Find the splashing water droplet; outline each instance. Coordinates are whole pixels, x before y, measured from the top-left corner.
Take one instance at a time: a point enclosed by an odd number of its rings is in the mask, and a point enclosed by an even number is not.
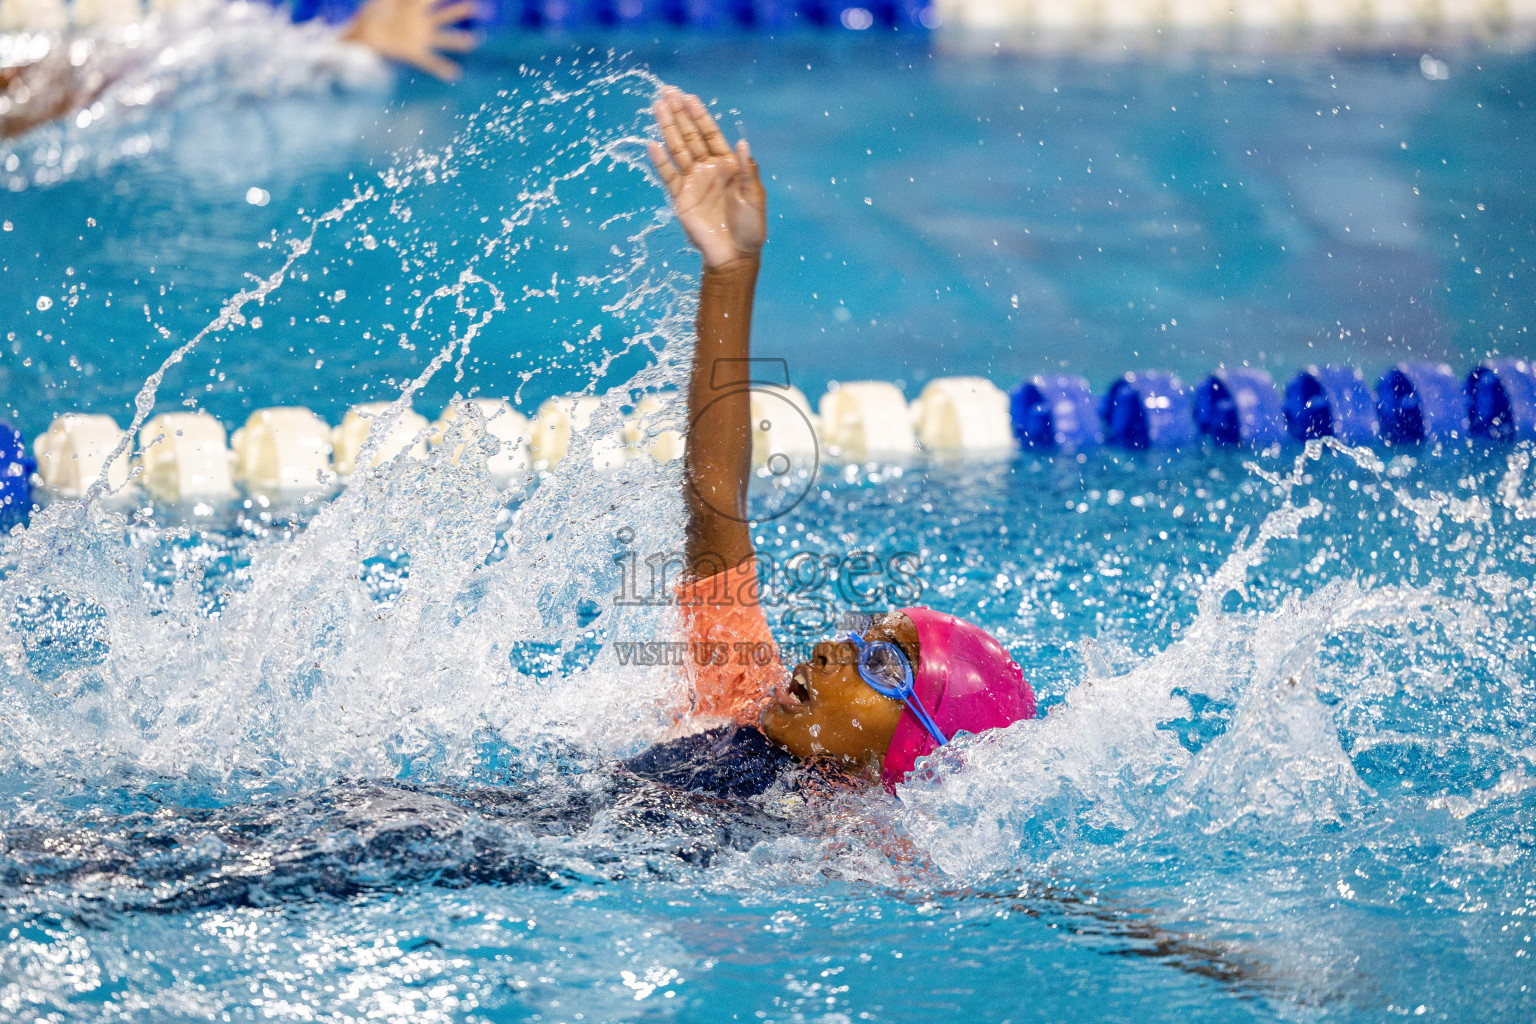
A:
[[[62,703],[28,705],[26,724],[0,742],[0,761],[38,760],[40,729],[68,720],[55,763],[67,763],[104,744],[131,770],[176,762],[216,777],[258,762],[264,782],[319,786],[343,773],[471,776],[488,751],[528,750],[556,740],[608,755],[633,749],[662,725],[675,678],[668,672],[624,668],[608,650],[613,642],[668,634],[662,613],[611,606],[618,569],[603,545],[574,542],[568,525],[591,519],[579,510],[599,507],[636,527],[637,544],[659,552],[677,547],[681,510],[676,468],[640,462],[612,474],[552,473],[528,494],[505,495],[487,474],[485,442],[468,416],[445,438],[441,456],[362,477],[294,530],[283,526],[235,582],[202,572],[182,548],[196,542],[144,527],[174,562],[162,572],[124,539],[133,528],[107,502],[49,506],[0,552],[11,573],[0,581],[0,608],[9,608],[56,576],[30,552],[69,532],[108,572],[71,572],[67,617],[101,617],[102,649],[69,664],[70,696]],[[573,90],[543,79],[528,88],[547,102],[537,108],[490,107],[464,130],[477,155],[473,163],[432,151],[405,155],[379,184],[357,190],[283,243],[287,256],[226,300],[213,320],[175,349],[139,389],[126,438],[139,435],[167,373],[215,334],[242,335],[249,306],[288,303],[290,308],[349,297],[365,315],[386,315],[349,287],[315,288],[327,268],[371,250],[345,246],[368,223],[403,224],[424,196],[447,207],[463,204],[479,179],[521,174],[516,201],[464,258],[435,258],[401,335],[430,355],[412,367],[404,401],[428,386],[445,366],[461,367],[511,295],[536,291],[513,256],[530,236],[586,230],[564,214],[561,194],[611,167],[636,175],[601,216],[648,220],[602,263],[595,260],[548,302],[585,298],[625,323],[624,340],[608,344],[597,329],[572,349],[591,361],[580,368],[562,355],[528,366],[522,380],[548,392],[587,390],[601,401],[589,429],[572,435],[570,465],[589,464],[596,439],[614,433],[632,391],[674,387],[691,322],[686,306],[692,279],[650,262],[655,197],[633,143],[658,82],[642,73],[620,70],[575,78]],[[524,126],[607,94],[612,111],[596,134],[533,171]],[[98,672],[126,667],[115,705],[140,715],[87,721],[64,706],[94,696]],[[375,552],[397,552],[410,568],[382,603],[371,589]],[[191,509],[202,535],[220,544],[230,509],[206,501]],[[215,694],[201,675],[203,643],[232,652]],[[367,232],[389,268],[402,245]],[[648,365],[614,364],[638,346],[656,355]],[[146,572],[171,586],[147,591],[137,582]],[[260,502],[257,519],[295,515]],[[305,362],[330,368],[336,358],[310,351]],[[592,606],[606,611],[595,627],[581,611]],[[427,238],[422,252],[452,252]],[[31,675],[30,663],[0,671]],[[344,708],[348,726],[330,728]]]

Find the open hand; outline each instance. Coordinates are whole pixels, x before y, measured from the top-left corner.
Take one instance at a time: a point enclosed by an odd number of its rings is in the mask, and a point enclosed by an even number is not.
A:
[[[461,72],[458,65],[442,56],[442,52],[467,53],[479,44],[477,34],[451,27],[476,16],[477,6],[473,0],[369,0],[359,10],[343,33],[343,38],[363,43],[385,58],[410,65],[446,81],[455,81]]]
[[[746,140],[740,140],[733,151],[699,97],[669,86],[652,109],[666,144],[649,143],[649,155],[670,196],[675,213],[690,242],[700,251],[706,270],[718,269],[738,259],[756,257],[766,239],[766,194]]]

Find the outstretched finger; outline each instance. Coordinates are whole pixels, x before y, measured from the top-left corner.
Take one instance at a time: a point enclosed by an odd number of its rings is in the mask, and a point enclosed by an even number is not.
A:
[[[668,153],[676,164],[678,170],[685,174],[691,169],[695,161],[676,121],[675,114],[669,96],[665,96],[654,105],[653,111],[656,121],[662,132]]]
[[[456,0],[437,7],[432,13],[432,21],[435,26],[449,25],[473,20],[477,12],[477,5],[474,0]]]
[[[708,153],[712,156],[724,156],[731,154],[731,149],[715,121],[697,95],[689,95],[688,100],[688,111],[700,130]]]
[[[677,170],[661,145],[654,142],[649,142],[647,147],[649,156],[661,180],[671,197],[676,198],[680,188],[680,176]]]
[[[753,182],[760,185],[760,174],[757,162],[752,157],[749,144],[745,138],[738,140],[735,151],[739,166],[748,174]]]
[[[475,33],[462,30],[441,30],[434,34],[431,45],[434,50],[458,53],[467,53],[473,51],[479,44],[479,36]]]
[[[735,151],[735,159],[741,171],[734,180],[735,194],[749,205],[761,209],[766,204],[766,191],[761,181],[758,165],[752,157],[748,143],[743,139],[738,142]]]
[[[445,82],[456,82],[460,75],[460,67],[456,63],[431,52],[411,59],[411,62],[424,71]]]
[[[672,112],[682,137],[695,161],[702,161],[708,158],[709,152],[700,129],[689,112],[689,97],[678,95],[673,97]]]

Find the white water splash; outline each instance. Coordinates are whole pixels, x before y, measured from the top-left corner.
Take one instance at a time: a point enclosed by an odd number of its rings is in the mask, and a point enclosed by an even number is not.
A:
[[[1225,597],[1246,594],[1246,579],[1280,541],[1297,539],[1299,526],[1327,510],[1317,497],[1293,498],[1317,462],[1332,453],[1350,460],[1413,512],[1419,527],[1442,516],[1491,540],[1494,516],[1487,500],[1440,493],[1408,502],[1373,454],[1335,444],[1312,444],[1285,476],[1258,471],[1280,498],[1249,543],[1244,536],[1199,593],[1197,614],[1173,644],[1114,676],[1085,650],[1086,675],[1045,718],[958,742],[929,758],[901,789],[903,824],[944,870],[965,877],[1046,864],[1093,849],[1124,849],[1197,830],[1226,845],[1251,832],[1267,844],[1320,834],[1358,819],[1365,800],[1401,800],[1401,793],[1376,795],[1360,775],[1356,760],[1399,747],[1439,749],[1446,758],[1482,748],[1519,764],[1536,764],[1536,749],[1504,727],[1505,715],[1529,701],[1529,684],[1517,667],[1528,654],[1491,615],[1504,607],[1482,596],[1499,583],[1480,572],[1426,589],[1339,579],[1284,596],[1270,611],[1224,610]],[[1514,768],[1491,790],[1462,795],[1422,794],[1414,808],[1447,810],[1459,816],[1526,789],[1524,769]],[[1193,699],[1221,711],[1217,733],[1195,743],[1181,742],[1178,723],[1194,717]],[[1518,517],[1522,505],[1516,483],[1528,456],[1511,453],[1499,500]]]
[[[612,537],[622,523],[650,550],[675,550],[681,521],[678,468],[638,460],[610,473],[589,472],[593,443],[616,430],[634,395],[673,383],[690,335],[692,282],[648,259],[649,236],[667,219],[653,210],[618,210],[608,222],[641,224],[610,251],[611,262],[565,287],[613,295],[604,307],[617,344],[587,338],[588,387],[604,398],[589,430],[574,437],[565,464],[508,518],[508,498],[485,473],[486,443],[465,414],[423,464],[402,459],[358,478],[290,543],[261,549],[210,617],[197,587],[202,568],[188,557],[168,593],[146,592],[151,548],[193,541],[188,528],[129,526],[98,484],[85,502],[55,502],[5,542],[0,609],[27,609],[45,601],[85,652],[59,663],[40,649],[36,619],[18,610],[0,624],[6,678],[0,706],[0,754],[8,763],[65,772],[114,764],[139,772],[316,783],[345,774],[466,773],[487,739],[517,747],[559,738],[604,750],[633,749],[667,720],[679,683],[662,669],[620,669],[604,645],[621,637],[650,639],[671,629],[664,610],[613,606],[620,589]],[[393,414],[450,363],[462,377],[464,362],[518,280],[514,257],[536,222],[560,224],[560,205],[598,171],[645,174],[641,115],[659,83],[642,72],[621,70],[528,81],[521,104],[482,112],[444,152],[413,154],[309,224],[279,267],[227,300],[214,320],[169,355],[138,392],[130,439],[155,408],[166,372],[203,345],[254,344],[249,307],[266,305],[324,246],[395,223],[384,244],[442,283],[427,286],[400,340],[434,353],[397,395]],[[411,205],[452,181],[467,161],[495,168],[501,142],[553,123],[577,125],[596,100],[630,97],[630,123],[580,130],[539,167],[508,166],[508,178],[523,178],[497,226],[457,262],[411,249]],[[406,552],[409,576],[397,597],[382,603],[368,588],[363,564],[382,551]],[[615,360],[639,346],[656,355],[651,366],[616,384],[608,373]],[[539,671],[523,653],[530,645],[565,669]]]

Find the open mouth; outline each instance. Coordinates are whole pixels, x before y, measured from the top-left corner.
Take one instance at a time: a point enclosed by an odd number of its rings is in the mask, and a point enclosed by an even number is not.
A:
[[[794,672],[786,688],[786,694],[794,703],[808,705],[810,701],[810,692],[806,676],[803,667],[799,667]]]

